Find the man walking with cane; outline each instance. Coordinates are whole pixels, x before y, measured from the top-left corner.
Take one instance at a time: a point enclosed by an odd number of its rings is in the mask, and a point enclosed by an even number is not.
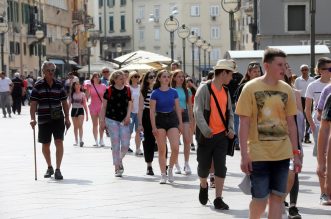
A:
[[[48,166],[48,168],[43,178],[49,178],[54,174],[54,170],[52,166],[50,152],[50,147],[52,135],[54,139],[56,148],[56,161],[55,180],[63,180],[60,168],[63,156],[63,143],[65,127],[68,129],[70,126],[69,111],[66,92],[60,81],[54,79],[54,75],[56,67],[54,63],[47,61],[45,61],[42,66],[42,71],[44,75],[44,78],[38,81],[32,91],[31,95],[30,112],[31,120],[30,124],[34,130],[37,123],[35,117],[37,111],[38,117],[38,140],[42,145],[42,151]]]

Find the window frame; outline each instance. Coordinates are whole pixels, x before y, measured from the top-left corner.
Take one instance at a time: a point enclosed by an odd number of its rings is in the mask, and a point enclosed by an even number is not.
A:
[[[193,4],[192,6],[191,4],[190,11],[190,16],[193,17],[200,17],[200,4]],[[194,11],[198,13],[196,14],[192,14],[193,8],[195,9]],[[198,10],[197,12],[196,10],[197,8]]]
[[[285,17],[284,22],[285,20],[284,29],[285,33],[296,34],[308,33],[309,31],[309,3],[307,2],[290,2],[283,5],[285,5],[284,14]],[[305,6],[305,30],[295,31],[288,30],[288,6]]]
[[[210,16],[216,16],[214,17],[220,16],[220,10],[219,5],[210,5]],[[216,8],[217,8],[217,13],[215,14],[213,14],[213,9]]]

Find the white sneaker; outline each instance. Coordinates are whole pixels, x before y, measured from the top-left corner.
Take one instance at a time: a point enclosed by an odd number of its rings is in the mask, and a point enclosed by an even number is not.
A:
[[[184,169],[184,171],[186,175],[190,175],[192,172],[190,168],[189,164],[185,164]]]
[[[99,147],[104,147],[105,145],[104,141],[102,140],[104,139],[100,139],[99,145],[101,146]]]
[[[95,144],[92,146],[94,146],[98,147],[99,145],[98,146],[98,142],[99,141],[95,140]]]
[[[166,184],[167,178],[166,174],[161,174],[160,184]]]
[[[321,194],[320,199],[320,204],[323,205],[328,205],[329,203],[329,199],[327,195],[325,194]]]
[[[142,156],[143,154],[143,153],[140,148],[136,150],[135,155],[138,156]]]
[[[176,167],[175,174],[181,174],[181,169],[179,164],[177,164],[179,163],[175,164],[175,169]]]
[[[168,180],[170,183],[174,182],[174,179],[172,167],[171,169],[169,166],[168,171]]]

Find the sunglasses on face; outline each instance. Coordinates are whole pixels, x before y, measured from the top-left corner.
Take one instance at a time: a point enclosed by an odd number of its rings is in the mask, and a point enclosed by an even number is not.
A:
[[[328,72],[331,72],[331,67],[329,68],[321,68],[321,70],[328,70]]]
[[[109,73],[109,71],[102,71],[102,73]]]
[[[308,71],[310,69],[303,69],[300,71]]]
[[[155,79],[155,75],[151,75],[147,77],[149,78],[147,79]]]
[[[45,71],[51,72],[49,73],[54,73],[55,71],[55,69],[48,69]]]
[[[135,75],[132,77],[137,79],[141,77],[138,75]]]

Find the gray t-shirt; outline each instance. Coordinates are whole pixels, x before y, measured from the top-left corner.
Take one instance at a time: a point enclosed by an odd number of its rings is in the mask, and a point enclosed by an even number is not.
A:
[[[84,98],[85,100],[85,94],[83,92],[75,93],[77,92],[73,93],[72,98],[70,95],[70,100],[72,104],[72,108],[83,108]]]

